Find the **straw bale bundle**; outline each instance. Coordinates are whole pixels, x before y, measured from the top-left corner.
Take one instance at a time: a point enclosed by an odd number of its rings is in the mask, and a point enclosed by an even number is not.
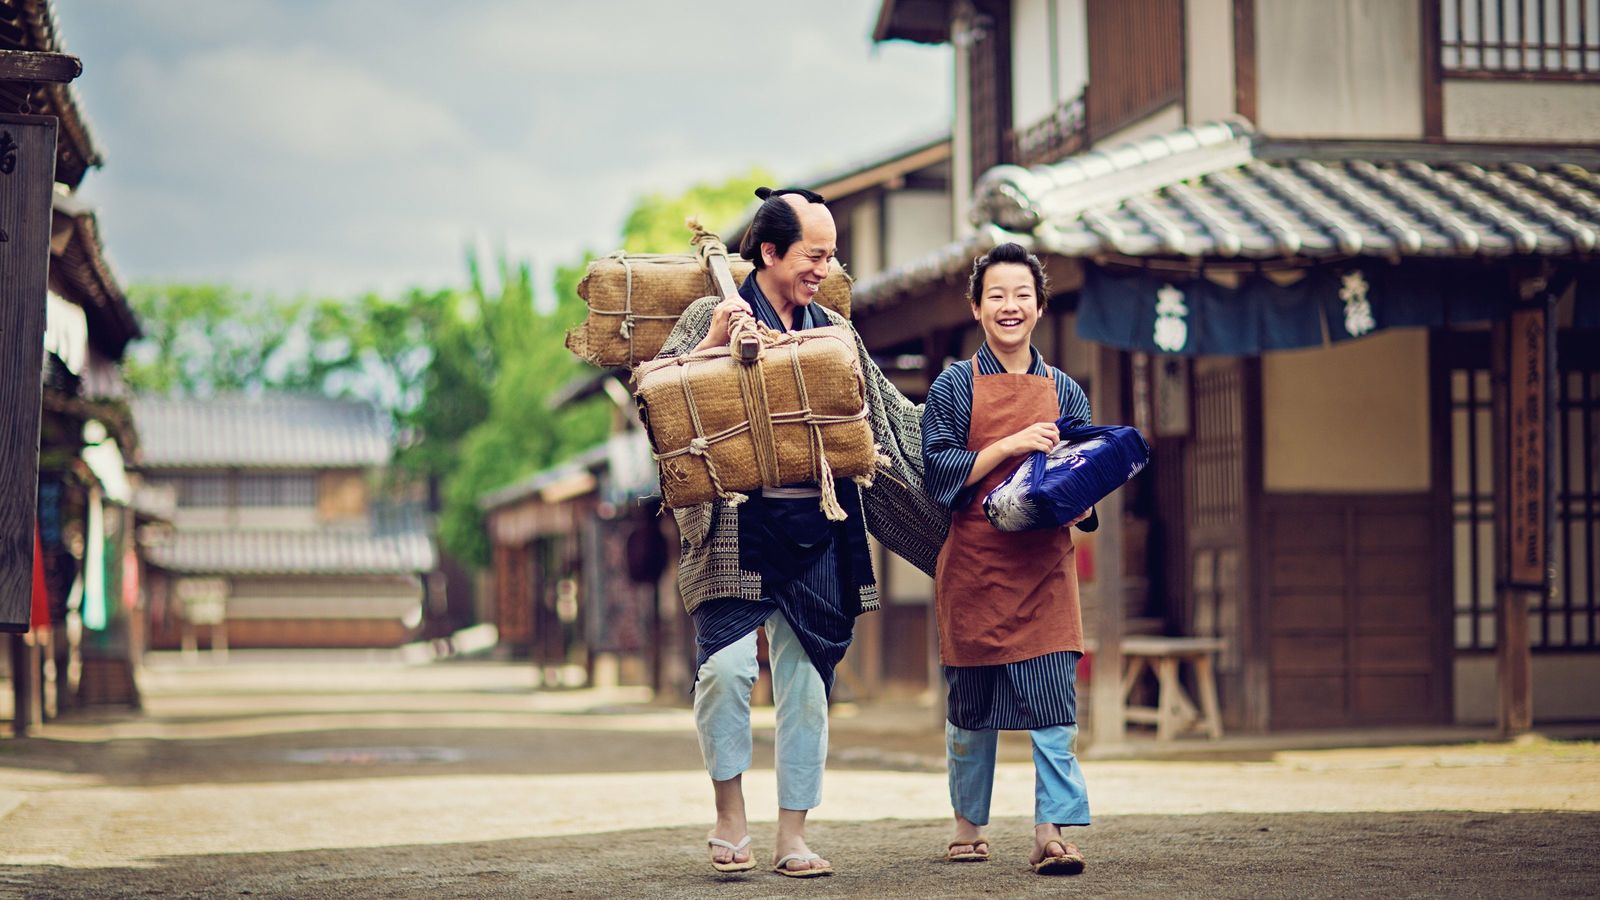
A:
[[[878,461],[866,405],[865,386],[854,339],[846,328],[829,327],[779,334],[740,316],[729,346],[641,364],[634,371],[635,399],[651,439],[666,505],[674,509],[720,498],[737,504],[747,498],[738,492],[809,481],[821,485],[823,511],[835,521],[845,518],[834,490],[834,477],[853,477],[868,485]],[[747,340],[757,340],[761,349],[752,361],[742,361],[734,349]]]
[[[600,367],[632,366],[655,357],[683,310],[699,298],[716,294],[715,286],[703,263],[694,255],[616,254],[592,261],[576,290],[589,306],[588,318],[568,333],[566,344],[575,354]],[[851,280],[836,260],[831,262],[829,274],[820,287],[816,301],[848,318],[850,312]],[[753,268],[749,261],[736,257],[729,261],[733,280],[740,284]]]

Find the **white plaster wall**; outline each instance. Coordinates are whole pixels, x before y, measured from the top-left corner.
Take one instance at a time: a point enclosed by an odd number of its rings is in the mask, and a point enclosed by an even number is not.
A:
[[[316,507],[241,507],[235,510],[235,519],[237,527],[244,529],[295,531],[315,530],[319,525]]]
[[[225,507],[178,507],[173,514],[173,525],[179,531],[193,529],[212,529],[232,526],[232,521],[229,509]]]
[[[1535,722],[1590,721],[1600,720],[1600,654],[1584,653],[1539,653],[1532,656],[1533,696],[1533,717]],[[1458,656],[1454,663],[1454,717],[1458,724],[1493,724],[1497,717],[1498,690],[1496,682],[1496,663],[1493,654]]]
[[[1184,110],[1180,104],[1173,103],[1097,141],[1094,146],[1098,148],[1108,148],[1154,135],[1167,133],[1183,127],[1184,121]]]
[[[950,216],[950,198],[941,191],[910,191],[891,192],[885,196],[887,237],[883,264],[886,269],[891,269],[919,259],[951,242],[951,232],[945,225]]]
[[[1411,492],[1427,490],[1431,484],[1427,332],[1422,329],[1392,329],[1327,348],[1269,353],[1262,357],[1264,469],[1265,489],[1277,492]]]
[[[1188,123],[1200,123],[1221,119],[1233,114],[1235,96],[1233,0],[1185,0],[1185,42],[1186,114]]]
[[[1541,141],[1579,143],[1600,142],[1600,83],[1512,82],[1446,80],[1443,89],[1444,132],[1447,140],[1520,142]]]
[[[850,211],[850,223],[849,272],[852,278],[859,279],[869,277],[882,271],[883,265],[881,250],[880,201],[875,198],[861,202]]]
[[[233,578],[227,609],[229,618],[304,619],[331,618],[402,619],[415,613],[422,598],[422,582],[415,576],[377,576],[373,577],[281,578]]]
[[[1279,137],[1421,138],[1423,132],[1419,0],[1267,0],[1255,4],[1256,79],[1259,126],[1265,132]]]
[[[953,104],[951,178],[951,228],[954,235],[967,235],[975,229],[968,219],[971,206],[971,197],[974,178],[971,155],[971,94],[969,89],[970,63],[966,48],[956,47],[954,54],[954,63],[952,67],[954,100]]]
[[[1051,114],[1055,104],[1051,81],[1050,0],[1014,0],[1011,11],[1012,127],[1021,129]]]
[[[1052,0],[1056,7],[1057,29],[1056,51],[1058,60],[1058,96],[1061,101],[1068,101],[1082,94],[1087,85],[1089,77],[1087,9],[1087,0]]]

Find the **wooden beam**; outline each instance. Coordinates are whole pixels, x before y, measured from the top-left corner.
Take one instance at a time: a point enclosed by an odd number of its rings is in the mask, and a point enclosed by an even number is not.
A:
[[[1123,654],[1121,646],[1125,629],[1124,567],[1122,526],[1123,491],[1118,490],[1101,500],[1096,509],[1100,524],[1095,540],[1095,582],[1097,601],[1094,634],[1096,647],[1090,682],[1093,741],[1100,748],[1118,746],[1126,740],[1125,702],[1122,687]],[[1101,421],[1120,421],[1122,405],[1121,361],[1119,350],[1100,346],[1091,383],[1092,405]]]
[[[964,297],[965,286],[951,281],[927,289],[915,296],[908,297],[889,309],[880,312],[869,310],[854,319],[853,324],[870,350],[879,351],[922,339],[940,332],[964,327],[973,323],[972,309]]]
[[[0,81],[17,81],[35,83],[69,83],[82,74],[82,66],[79,58],[67,54],[39,52],[0,50]]]
[[[1257,120],[1257,93],[1255,31],[1255,0],[1234,0],[1235,102],[1235,111],[1259,128],[1260,124]]]
[[[1507,581],[1510,553],[1508,504],[1509,496],[1510,459],[1508,374],[1510,361],[1511,326],[1504,320],[1492,324],[1491,385],[1492,405],[1491,416],[1493,491],[1494,495],[1495,647],[1498,727],[1501,734],[1507,736],[1523,733],[1531,728],[1531,654],[1528,641],[1526,596],[1524,591],[1512,588]]]
[[[0,471],[7,473],[0,485],[0,631],[18,633],[30,628],[42,390],[41,374],[53,195],[57,119],[47,116],[0,115]]]
[[[1521,735],[1532,729],[1533,709],[1529,610],[1546,599],[1551,590],[1550,542],[1555,531],[1556,515],[1552,483],[1556,465],[1557,377],[1555,305],[1571,283],[1571,273],[1562,271],[1552,278],[1546,274],[1519,284],[1518,300],[1506,325],[1497,325],[1496,366],[1503,366],[1495,382],[1503,397],[1495,403],[1497,446],[1505,467],[1497,467],[1497,563],[1501,565],[1496,608],[1496,666],[1498,689],[1497,723],[1503,736]],[[1499,503],[1499,481],[1504,481],[1504,503]]]
[[[23,634],[11,634],[9,638],[9,653],[13,694],[13,736],[26,737],[35,719],[36,709],[33,699],[37,692],[33,678],[38,669],[38,659],[37,650]]]
[[[1420,0],[1421,28],[1421,81],[1424,139],[1431,141],[1440,141],[1444,140],[1442,85],[1442,69],[1440,53],[1440,0]]]

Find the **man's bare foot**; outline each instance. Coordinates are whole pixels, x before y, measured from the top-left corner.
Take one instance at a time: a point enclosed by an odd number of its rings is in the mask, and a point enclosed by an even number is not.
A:
[[[957,814],[954,836],[947,848],[947,859],[951,861],[982,861],[988,859],[988,843],[982,836],[980,827]]]
[[[1084,870],[1085,860],[1076,846],[1064,839],[1059,828],[1052,824],[1042,824],[1035,827],[1035,847],[1030,857],[1030,863],[1036,873],[1050,875],[1065,875],[1078,874]]]

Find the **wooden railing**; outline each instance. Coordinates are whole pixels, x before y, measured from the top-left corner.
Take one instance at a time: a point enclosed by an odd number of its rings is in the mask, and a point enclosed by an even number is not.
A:
[[[1600,0],[1425,0],[1438,6],[1434,17],[1439,26],[1440,66],[1445,77],[1517,80],[1600,80]]]
[[[1087,98],[1084,93],[1070,100],[1062,103],[1046,117],[1024,128],[1008,131],[1007,138],[1011,153],[1011,161],[1018,165],[1029,166],[1053,163],[1085,148],[1088,142]]]

